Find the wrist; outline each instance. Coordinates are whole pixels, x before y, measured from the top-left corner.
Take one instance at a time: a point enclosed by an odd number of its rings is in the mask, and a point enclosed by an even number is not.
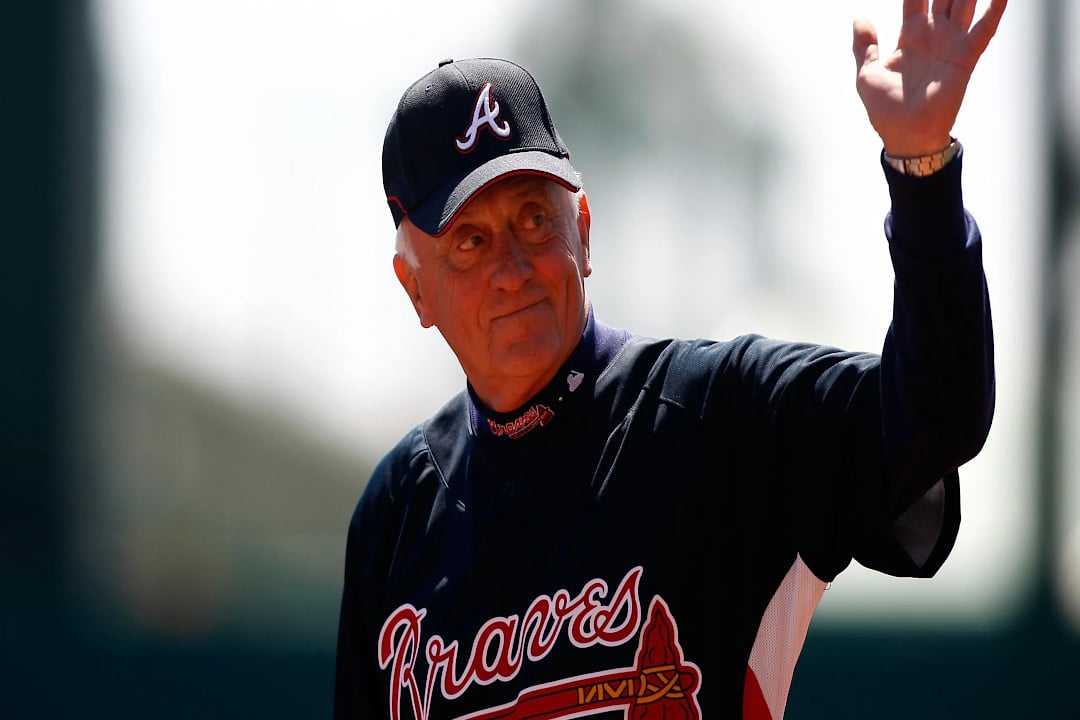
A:
[[[895,170],[906,175],[918,177],[924,177],[936,173],[954,159],[961,149],[960,142],[950,136],[950,142],[940,150],[932,153],[915,156],[895,156],[886,149],[884,153],[884,159]]]
[[[900,133],[883,134],[879,133],[886,153],[892,157],[901,158],[917,157],[931,154],[940,151],[948,146],[954,138],[949,131],[943,133],[937,130],[925,133],[914,132],[910,130]]]

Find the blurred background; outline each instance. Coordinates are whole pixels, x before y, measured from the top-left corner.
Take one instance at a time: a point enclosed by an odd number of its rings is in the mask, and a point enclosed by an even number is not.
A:
[[[436,332],[422,330],[391,269],[393,226],[382,195],[380,155],[384,129],[403,89],[443,58],[488,55],[515,58],[536,74],[587,186],[593,213],[591,297],[601,319],[645,334],[724,338],[747,331],[877,351],[889,317],[892,277],[881,227],[889,199],[878,161],[879,145],[854,90],[850,21],[860,14],[876,21],[885,49],[894,46],[901,0],[753,4],[734,0],[525,0],[493,8],[414,0],[374,4],[328,0],[44,0],[8,4],[1,122],[4,152],[2,310],[6,329],[0,370],[3,472],[0,482],[0,716],[14,718],[300,718],[329,716],[346,527],[372,466],[397,439],[463,386],[463,375]],[[997,341],[998,408],[983,454],[961,469],[965,517],[955,552],[930,582],[886,578],[852,566],[826,593],[794,678],[788,718],[1080,718],[1080,479],[1080,338],[1078,211],[1080,204],[1080,50],[1080,7],[1065,0],[1013,2],[973,81],[954,133],[965,145],[965,200],[983,230]]]

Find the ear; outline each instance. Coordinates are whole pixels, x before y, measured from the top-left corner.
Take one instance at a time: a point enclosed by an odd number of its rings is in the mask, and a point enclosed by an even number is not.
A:
[[[581,192],[579,202],[579,211],[577,220],[579,233],[583,254],[583,263],[582,272],[584,277],[589,277],[592,271],[591,266],[590,239],[591,217],[586,193]]]
[[[396,276],[409,297],[422,327],[429,328],[434,324],[427,314],[425,305],[415,270],[401,254],[394,254],[393,265]]]

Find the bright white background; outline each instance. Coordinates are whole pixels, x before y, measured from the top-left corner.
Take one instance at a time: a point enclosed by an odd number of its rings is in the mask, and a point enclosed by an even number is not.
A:
[[[126,335],[154,362],[197,377],[236,401],[288,418],[356,454],[379,454],[462,385],[461,371],[435,331],[422,331],[391,270],[393,227],[381,189],[380,152],[386,124],[403,89],[444,57],[511,56],[530,32],[517,23],[546,15],[531,3],[473,6],[432,1],[394,3],[98,0],[98,32],[104,56],[106,193],[103,294]],[[774,283],[748,282],[748,259],[738,244],[685,242],[692,236],[738,234],[747,222],[687,206],[686,196],[708,179],[657,156],[616,177],[581,165],[592,200],[594,269],[589,290],[600,318],[645,334],[725,337],[744,331],[878,350],[889,315],[891,276],[881,226],[889,201],[877,158],[880,147],[855,94],[850,20],[862,14],[877,22],[884,47],[891,47],[899,24],[901,0],[836,0],[826,3],[666,2],[641,0],[632,7],[694,28],[708,52],[722,53],[719,40],[736,44],[748,63],[745,76],[712,78],[743,93],[747,104],[764,112],[779,150],[765,199],[765,229],[782,242]],[[965,143],[965,201],[981,225],[997,335],[999,390],[996,421],[984,453],[962,470],[965,519],[955,551],[936,581],[895,581],[854,568],[835,582],[821,609],[826,616],[852,618],[912,617],[956,623],[1002,620],[1023,588],[1031,533],[1032,431],[1036,333],[1034,280],[1042,228],[1036,136],[1040,120],[1034,4],[1014,2],[975,77],[954,133]],[[560,42],[560,33],[539,26],[531,42]],[[635,77],[612,76],[611,81],[634,91]],[[692,94],[674,112],[695,113]],[[648,58],[650,47],[621,49]]]

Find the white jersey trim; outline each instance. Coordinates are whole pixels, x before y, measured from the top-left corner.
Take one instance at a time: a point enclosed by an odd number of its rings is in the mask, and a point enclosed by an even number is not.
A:
[[[804,643],[812,616],[825,590],[826,583],[815,576],[799,555],[779,585],[764,613],[747,663],[758,683],[773,720],[779,720],[783,717],[795,666]]]

